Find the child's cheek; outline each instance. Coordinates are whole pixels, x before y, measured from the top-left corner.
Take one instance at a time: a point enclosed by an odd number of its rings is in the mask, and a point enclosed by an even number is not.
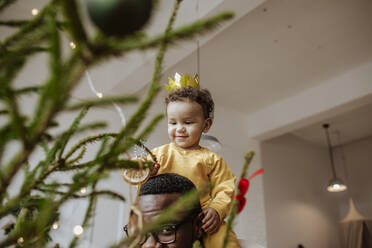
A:
[[[169,125],[168,128],[168,135],[171,136],[173,135],[172,130],[172,129]]]

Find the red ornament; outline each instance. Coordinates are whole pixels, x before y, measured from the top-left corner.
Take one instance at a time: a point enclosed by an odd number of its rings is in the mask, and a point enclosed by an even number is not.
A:
[[[257,176],[258,175],[263,173],[265,171],[261,168],[254,172],[248,179],[244,178],[240,179],[238,187],[239,187],[239,195],[235,195],[235,198],[238,202],[238,208],[237,213],[239,214],[244,208],[246,203],[246,199],[244,196],[247,192],[249,188],[250,184],[250,180]]]
[[[246,203],[246,199],[245,197],[240,195],[241,196],[236,195],[235,198],[238,202],[238,209],[237,213],[239,214],[244,208]]]
[[[239,186],[238,184],[240,195],[244,196],[247,192],[249,188],[250,184],[250,181],[248,179],[244,178],[242,178],[239,182]]]

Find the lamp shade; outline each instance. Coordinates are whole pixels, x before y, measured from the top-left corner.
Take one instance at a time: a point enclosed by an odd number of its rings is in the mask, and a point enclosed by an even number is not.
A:
[[[347,188],[347,187],[341,179],[335,177],[331,179],[327,187],[327,190],[330,192],[341,192],[346,190]]]

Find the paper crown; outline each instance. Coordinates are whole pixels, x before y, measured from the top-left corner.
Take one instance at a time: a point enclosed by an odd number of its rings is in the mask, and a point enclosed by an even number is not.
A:
[[[168,93],[185,87],[190,86],[197,89],[200,89],[199,82],[199,77],[196,73],[194,77],[192,77],[187,73],[182,77],[179,73],[175,73],[175,75],[174,80],[170,78],[168,78],[169,84],[165,86]]]

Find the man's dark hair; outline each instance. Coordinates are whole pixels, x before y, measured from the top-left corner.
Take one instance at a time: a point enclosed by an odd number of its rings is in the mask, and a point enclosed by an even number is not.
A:
[[[165,173],[149,178],[149,180],[141,186],[139,195],[167,194],[176,193],[184,194],[196,188],[194,184],[187,178],[174,173]]]
[[[201,89],[199,90],[194,88],[190,86],[187,86],[172,92],[165,98],[165,102],[167,106],[170,102],[183,101],[185,97],[186,98],[199,104],[200,104],[203,110],[203,114],[205,119],[214,117],[213,112],[214,114],[214,102],[210,93],[207,89]]]
[[[149,177],[151,178],[141,186],[139,194],[140,196],[145,195],[167,194],[178,193],[182,195],[196,189],[195,185],[187,178],[183,176],[173,173],[167,173],[161,174],[153,177]],[[196,214],[202,211],[199,201],[195,206],[192,212]]]

